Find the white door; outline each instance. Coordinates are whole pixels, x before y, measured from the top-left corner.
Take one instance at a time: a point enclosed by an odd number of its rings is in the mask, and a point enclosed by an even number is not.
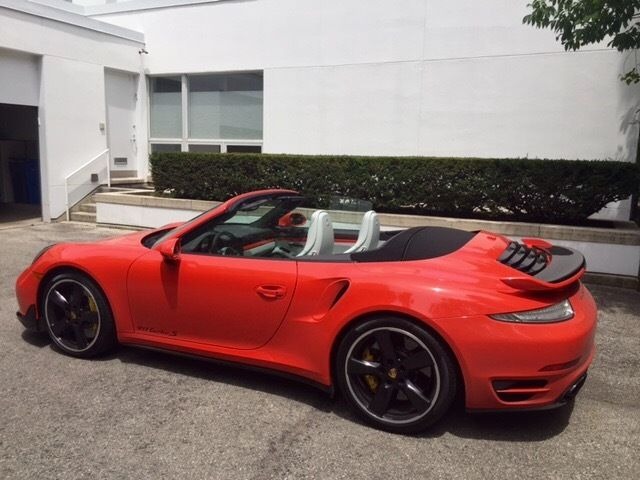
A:
[[[105,73],[106,106],[107,122],[107,139],[113,176],[137,176],[137,141],[135,117],[137,98],[137,91],[138,75],[108,70]]]

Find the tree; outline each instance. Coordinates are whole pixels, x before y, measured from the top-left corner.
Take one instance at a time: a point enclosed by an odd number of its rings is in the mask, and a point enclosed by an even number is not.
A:
[[[608,38],[607,46],[614,48],[621,52],[640,48],[640,0],[534,0],[527,6],[532,9],[531,13],[523,18],[523,23],[528,24],[541,28],[551,28],[556,34],[556,40],[560,41],[566,50],[577,50],[586,45],[600,42]],[[640,82],[640,67],[636,64],[632,69],[622,74],[620,78],[628,84]]]

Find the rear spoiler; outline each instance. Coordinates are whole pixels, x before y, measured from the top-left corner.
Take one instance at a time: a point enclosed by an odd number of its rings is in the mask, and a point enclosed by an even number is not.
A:
[[[584,257],[581,253],[569,248],[557,246],[553,246],[545,242],[537,245],[529,239],[524,240],[528,246],[535,247],[545,251],[548,255],[547,263],[546,267],[534,275],[528,275],[524,272],[519,275],[500,278],[502,282],[511,287],[520,290],[534,291],[557,290],[562,289],[578,281],[584,274],[586,270],[586,263]]]

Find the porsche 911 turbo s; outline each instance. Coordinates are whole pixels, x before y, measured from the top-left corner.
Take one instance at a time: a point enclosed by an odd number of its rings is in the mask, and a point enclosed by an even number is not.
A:
[[[187,222],[91,243],[61,243],[43,249],[17,280],[18,317],[26,328],[47,332],[55,346],[65,354],[89,358],[112,350],[119,343],[206,357],[295,376],[331,391],[338,390],[362,418],[377,428],[404,433],[422,431],[442,417],[459,393],[468,410],[546,409],[566,403],[582,386],[595,351],[596,307],[590,294],[580,281],[586,267],[581,253],[536,239],[513,240],[485,231],[469,232],[450,228],[422,227],[391,231],[381,228],[376,212],[365,212],[355,230],[336,221],[337,213],[303,208],[303,197],[292,190],[267,190],[240,195]]]

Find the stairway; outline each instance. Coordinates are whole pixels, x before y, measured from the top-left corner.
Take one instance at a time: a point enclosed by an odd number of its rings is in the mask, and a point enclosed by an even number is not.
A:
[[[70,220],[75,222],[96,223],[96,205],[94,195],[98,193],[113,192],[146,189],[153,189],[150,184],[139,181],[142,179],[133,178],[128,182],[124,182],[119,178],[114,182],[112,179],[112,185],[117,184],[117,187],[112,186],[111,188],[104,186],[99,187],[70,209]]]
[[[70,220],[72,221],[90,223],[96,223],[96,204],[94,200],[93,194],[91,194],[80,202],[80,203],[71,208],[70,213]],[[99,189],[93,193],[96,193],[107,190],[108,192],[108,189],[103,190]]]

